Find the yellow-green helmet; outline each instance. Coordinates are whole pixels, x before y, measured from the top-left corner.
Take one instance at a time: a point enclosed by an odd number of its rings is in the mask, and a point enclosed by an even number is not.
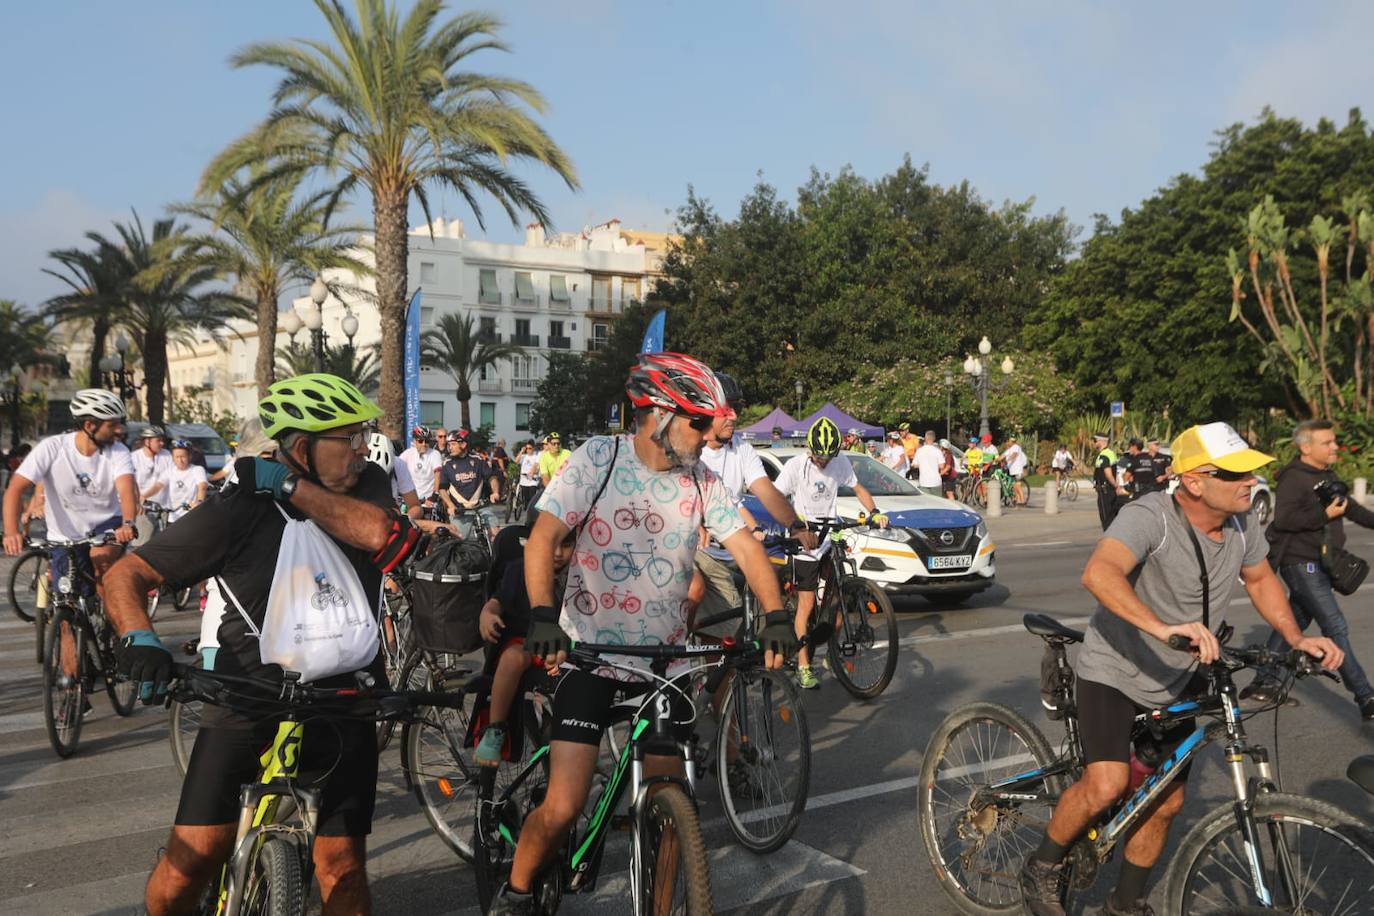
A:
[[[806,442],[808,450],[817,457],[829,458],[838,455],[841,447],[841,440],[839,428],[830,418],[822,417],[814,422],[808,432]]]
[[[260,400],[258,408],[263,433],[273,440],[290,431],[316,433],[375,419],[383,414],[381,409],[364,395],[351,383],[334,375],[323,373],[309,373],[278,381],[270,386],[266,397]]]

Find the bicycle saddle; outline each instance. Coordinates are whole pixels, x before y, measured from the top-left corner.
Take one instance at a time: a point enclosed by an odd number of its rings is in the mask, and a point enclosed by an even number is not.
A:
[[[1368,755],[1357,758],[1351,762],[1347,770],[1347,776],[1369,793],[1374,794],[1374,755]]]
[[[1043,638],[1061,638],[1075,643],[1082,642],[1085,635],[1083,631],[1070,628],[1062,624],[1053,618],[1043,614],[1026,614],[1023,618],[1023,623],[1028,632]]]

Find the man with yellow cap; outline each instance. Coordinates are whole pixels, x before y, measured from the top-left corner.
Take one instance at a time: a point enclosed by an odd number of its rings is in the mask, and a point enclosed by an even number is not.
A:
[[[1281,583],[1267,561],[1268,542],[1248,509],[1257,470],[1275,459],[1255,450],[1226,423],[1210,423],[1186,429],[1171,445],[1172,465],[1181,480],[1176,493],[1152,492],[1124,506],[1106,531],[1084,569],[1083,583],[1099,604],[1087,628],[1077,667],[1077,701],[1085,766],[1081,779],[1063,793],[1039,847],[1027,859],[1019,878],[1027,910],[1036,916],[1063,916],[1064,857],[1079,835],[1121,797],[1129,784],[1133,719],[1141,711],[1166,706],[1204,687],[1195,666],[1217,660],[1220,647],[1210,627],[1229,605],[1239,581],[1260,614],[1291,646],[1319,659],[1331,671],[1339,667],[1344,655],[1332,640],[1304,636],[1296,623]],[[1152,913],[1145,899],[1148,876],[1166,841],[1169,824],[1182,807],[1186,768],[1167,788],[1128,837],[1118,884],[1103,912],[1109,916]],[[1195,729],[1192,720],[1167,726],[1162,737],[1165,754]],[[1168,648],[1167,641],[1177,634],[1192,642],[1192,654]]]

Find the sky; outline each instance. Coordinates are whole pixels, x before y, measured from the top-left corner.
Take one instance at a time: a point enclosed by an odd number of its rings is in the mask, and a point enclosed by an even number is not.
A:
[[[512,0],[477,7],[500,15],[510,53],[484,52],[471,59],[473,69],[523,78],[542,91],[550,106],[542,122],[576,165],[582,188],[574,193],[546,171],[526,174],[561,230],[571,231],[618,216],[628,228],[667,229],[690,184],[728,218],[761,175],[790,198],[814,168],[833,174],[847,165],[870,179],[889,173],[908,155],[942,185],[968,180],[991,203],[1035,197],[1037,213],[1062,211],[1084,228],[1098,212],[1116,217],[1183,172],[1196,172],[1206,160],[1217,128],[1257,117],[1264,105],[1311,124],[1324,115],[1341,124],[1355,105],[1374,118],[1374,69],[1365,65],[1374,3],[1291,3],[921,2],[917,0],[578,0]],[[309,0],[141,0],[119,3],[67,0],[0,6],[0,120],[5,168],[0,187],[0,296],[33,305],[62,290],[43,270],[50,249],[82,244],[85,231],[107,232],[134,209],[147,221],[191,195],[206,161],[267,113],[277,74],[266,68],[232,69],[228,57],[249,42],[326,37],[322,18]],[[471,237],[484,235],[454,195],[435,194],[436,214],[465,219]],[[486,237],[513,241],[524,234],[490,207]]]

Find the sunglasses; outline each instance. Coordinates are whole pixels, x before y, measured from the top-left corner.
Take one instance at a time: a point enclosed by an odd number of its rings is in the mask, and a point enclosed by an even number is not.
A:
[[[678,414],[678,416],[686,420],[691,429],[698,432],[704,432],[711,428],[716,418],[709,416],[700,416],[684,414]]]
[[[1199,476],[1211,477],[1224,482],[1240,482],[1254,478],[1255,474],[1251,471],[1241,472],[1222,469],[1216,469],[1211,471],[1197,472]]]

